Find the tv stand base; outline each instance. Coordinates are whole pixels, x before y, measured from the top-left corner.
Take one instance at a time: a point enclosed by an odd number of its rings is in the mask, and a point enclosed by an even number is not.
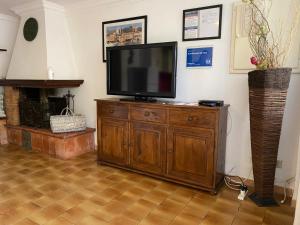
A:
[[[149,97],[139,97],[135,96],[134,98],[130,98],[120,99],[120,101],[128,101],[143,102],[153,102],[151,103],[157,102],[157,99],[156,99]]]

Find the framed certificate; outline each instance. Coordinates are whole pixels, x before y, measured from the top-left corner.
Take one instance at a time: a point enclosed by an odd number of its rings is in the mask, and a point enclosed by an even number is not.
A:
[[[195,47],[191,48],[187,48],[186,57],[186,67],[189,68],[211,68],[213,65],[213,47]]]
[[[183,33],[182,35],[183,41],[206,40],[209,39],[221,39],[222,11],[222,5],[213,5],[213,6],[184,10],[183,13]]]

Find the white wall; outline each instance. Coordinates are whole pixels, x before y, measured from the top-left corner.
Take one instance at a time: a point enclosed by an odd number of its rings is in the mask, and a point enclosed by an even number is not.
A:
[[[91,4],[86,7],[82,6],[68,10],[68,19],[73,46],[79,71],[84,77],[84,85],[73,92],[76,94],[76,105],[77,111],[85,114],[88,119],[88,126],[96,127],[96,105],[93,99],[106,97],[106,64],[102,63],[102,35],[101,26],[103,21],[144,15],[148,15],[148,43],[171,41],[178,41],[179,47],[177,85],[177,101],[196,101],[200,99],[224,99],[226,103],[231,104],[230,111],[232,120],[228,120],[229,133],[227,143],[226,170],[228,171],[235,166],[234,173],[247,178],[251,167],[250,140],[247,75],[229,74],[230,43],[231,29],[232,5],[236,0],[146,0],[123,0],[111,5]],[[290,88],[280,145],[279,158],[283,160],[283,169],[277,171],[277,177],[279,181],[295,176],[297,146],[299,123],[295,123],[300,112],[298,97],[300,93],[300,79],[299,75],[293,75]],[[214,40],[186,42],[181,42],[182,30],[182,10],[192,8],[216,4],[223,4],[222,40]],[[187,46],[214,45],[214,65],[212,69],[185,69],[185,51]]]
[[[12,58],[7,75],[7,79],[48,79],[48,69],[51,68],[54,73],[54,78],[58,80],[61,79],[78,79],[78,75],[74,59],[70,37],[63,7],[50,1],[44,1],[35,1],[19,5],[13,8],[14,12],[21,17],[20,25],[16,42],[13,53]],[[38,23],[38,32],[34,41],[26,41],[23,34],[23,27],[29,17],[34,17]]]
[[[45,11],[46,42],[47,54],[47,67],[52,69],[54,72],[54,79],[77,79],[79,78],[77,69],[75,63],[69,32],[65,15],[63,11],[58,10],[54,10],[50,8]]]
[[[45,12],[42,10],[31,10],[22,15],[19,28],[18,33],[11,60],[7,75],[7,79],[47,79],[47,52],[46,45],[45,26],[42,24],[45,24]],[[35,40],[30,42],[26,41],[23,35],[23,28],[26,20],[31,17],[37,18],[38,24],[38,32]]]
[[[0,48],[5,49],[7,49],[7,52],[0,52],[0,78],[4,78],[6,76],[8,68],[12,53],[13,47],[15,43],[16,36],[18,28],[19,22],[17,18],[9,15],[4,14],[0,14],[0,28],[1,32],[0,39]]]

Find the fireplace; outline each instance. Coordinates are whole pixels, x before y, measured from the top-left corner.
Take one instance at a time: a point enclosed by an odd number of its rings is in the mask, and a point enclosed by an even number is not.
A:
[[[2,80],[0,78],[0,86],[4,86],[4,101],[7,118],[7,124],[10,125],[17,126],[22,125],[32,127],[49,129],[50,125],[49,120],[51,115],[55,115],[60,114],[62,110],[66,105],[66,99],[56,95],[55,94],[58,89],[65,88],[75,88],[80,86],[83,82],[83,80],[8,80],[10,79]]]
[[[55,95],[56,90],[54,89],[27,88],[20,88],[19,112],[20,116],[20,125],[32,127],[50,129],[50,116],[55,115],[59,115],[63,109],[67,106],[67,101],[65,97],[60,97]]]
[[[94,134],[95,128],[88,128],[84,131],[67,133],[55,134],[51,132],[49,120],[51,115],[60,114],[62,109],[67,105],[67,99],[60,96],[55,95],[57,89],[62,88],[71,88],[78,87],[84,82],[81,80],[0,80],[0,86],[4,86],[5,97],[4,98],[7,117],[7,137],[9,144],[13,144],[18,145],[26,149],[42,152],[61,159],[69,159],[91,151],[95,150]]]

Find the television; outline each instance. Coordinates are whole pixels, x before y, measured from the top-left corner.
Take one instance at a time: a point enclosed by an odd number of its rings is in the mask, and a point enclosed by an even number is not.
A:
[[[177,42],[168,42],[166,43],[161,43],[125,46],[109,47],[107,49],[107,94],[112,95],[116,95],[135,96],[136,99],[144,99],[156,97],[161,98],[176,98],[176,81],[177,59]]]

